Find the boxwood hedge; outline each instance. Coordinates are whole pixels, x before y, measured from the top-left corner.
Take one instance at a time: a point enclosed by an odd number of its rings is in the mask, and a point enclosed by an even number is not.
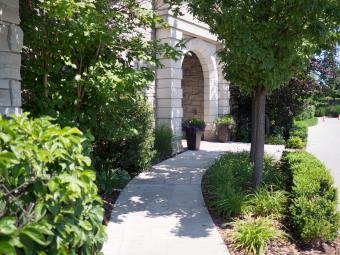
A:
[[[289,210],[289,217],[294,233],[304,242],[317,245],[325,241],[329,241],[336,238],[340,227],[340,216],[337,210],[337,189],[335,188],[333,179],[330,173],[320,161],[312,155],[306,152],[286,152],[283,156],[283,165],[288,171],[290,178],[290,188],[291,196]]]

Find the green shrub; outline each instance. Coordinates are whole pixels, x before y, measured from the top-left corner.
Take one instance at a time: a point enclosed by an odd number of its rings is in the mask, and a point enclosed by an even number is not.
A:
[[[296,118],[296,120],[300,121],[314,118],[315,116],[316,111],[316,107],[313,105],[307,105],[303,111],[303,112],[299,114]]]
[[[96,141],[94,147],[94,151],[92,156],[94,160],[94,166],[99,175],[106,171],[110,171],[118,168],[127,171],[130,175],[134,175],[142,171],[148,170],[154,156],[154,136],[152,126],[152,115],[148,103],[143,99],[139,100],[135,100],[135,110],[131,109],[134,115],[130,123],[133,127],[134,133],[121,140],[120,139],[108,140],[105,139]]]
[[[232,223],[234,230],[232,236],[237,248],[242,248],[246,250],[247,254],[252,253],[250,254],[260,255],[264,254],[267,245],[269,241],[274,239],[281,238],[285,236],[284,232],[275,228],[273,221],[270,217],[263,217],[255,218],[247,214],[244,219],[238,219]]]
[[[306,123],[301,121],[295,121],[290,131],[290,137],[300,137],[303,142],[307,141],[308,131],[308,127]]]
[[[290,183],[291,197],[289,209],[289,215],[293,230],[302,241],[307,243],[318,244],[323,241],[328,241],[336,238],[340,227],[340,216],[337,210],[337,191],[334,185],[333,179],[330,173],[320,161],[312,155],[306,152],[286,152],[283,156],[283,166],[288,170],[290,177]]]
[[[102,193],[106,194],[110,194],[114,189],[120,189],[124,188],[127,183],[129,182],[130,178],[130,176],[127,171],[119,169],[107,169],[107,170],[100,172],[97,173],[97,178],[96,182],[98,187]]]
[[[255,194],[251,194],[249,197],[248,203],[246,211],[247,211],[259,216],[273,216],[276,218],[282,218],[284,214],[287,200],[287,195],[285,191],[281,190],[273,190],[273,187],[268,187],[264,186],[257,190]]]
[[[308,127],[314,126],[318,124],[318,119],[315,117],[307,119],[306,119],[302,121],[306,126],[307,124],[307,128]]]
[[[318,106],[316,109],[316,113],[314,114],[318,117],[321,117],[326,115],[326,107],[322,106]]]
[[[13,116],[8,121],[0,117],[0,248],[0,254],[94,254],[100,251],[101,246],[105,238],[105,230],[102,224],[103,216],[102,200],[97,194],[97,187],[95,183],[95,172],[90,170],[91,160],[85,154],[89,153],[88,142],[77,128],[61,128],[57,125],[52,124],[48,118],[29,119],[28,114],[17,117]]]
[[[154,161],[157,162],[161,161],[171,156],[172,154],[172,140],[173,136],[171,128],[165,125],[159,125],[154,131],[155,137],[154,148],[156,152]]]
[[[321,116],[338,117],[340,113],[340,105],[320,105],[322,106],[318,106],[316,110],[316,116],[323,117]]]
[[[283,134],[273,134],[266,136],[266,138],[265,143],[267,144],[280,145],[285,144],[285,141],[282,135]]]
[[[308,127],[314,126],[318,123],[318,119],[315,117],[312,118],[299,121],[294,121],[289,133],[289,138],[286,143],[288,148],[300,149],[304,148],[307,142],[308,132]]]
[[[340,105],[330,105],[332,106],[328,106],[326,109],[326,115],[330,117],[338,117],[340,114]]]
[[[92,160],[98,175],[110,176],[112,169],[120,168],[132,174],[148,169],[152,158],[154,145],[150,111],[145,93],[154,78],[154,69],[161,66],[158,55],[171,59],[178,59],[182,55],[179,49],[183,43],[179,41],[178,50],[165,43],[155,40],[142,40],[145,30],[153,28],[156,24],[162,27],[167,23],[161,21],[154,11],[136,0],[122,1],[118,4],[105,0],[85,0],[39,1],[21,0],[20,5],[20,17],[25,36],[22,57],[23,108],[36,117],[47,115],[55,117],[60,126],[75,126],[85,133],[89,130],[94,135]],[[150,65],[136,64],[147,61]]]
[[[303,141],[300,137],[298,137],[292,136],[294,137],[290,137],[287,141],[286,145],[288,148],[297,149],[303,149],[305,147],[305,143]]]

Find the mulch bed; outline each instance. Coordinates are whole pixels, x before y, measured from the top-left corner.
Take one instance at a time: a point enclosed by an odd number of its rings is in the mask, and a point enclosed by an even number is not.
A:
[[[340,255],[340,237],[333,242],[320,244],[320,247],[316,247],[304,246],[295,241],[291,239],[277,239],[269,243],[265,255],[317,255],[321,254],[326,255]],[[231,255],[248,255],[245,251],[240,249],[236,249],[231,236],[232,231],[232,227],[228,225],[228,221],[222,217],[218,215],[214,209],[208,206],[209,211],[212,218],[222,238],[227,246],[229,251]],[[206,183],[207,179],[207,173],[203,176],[202,185],[202,190],[205,202],[208,205],[207,201],[209,200],[208,192]]]

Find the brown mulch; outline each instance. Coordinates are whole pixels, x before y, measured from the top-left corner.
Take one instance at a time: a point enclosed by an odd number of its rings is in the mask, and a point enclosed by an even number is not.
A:
[[[340,255],[340,237],[334,241],[330,243],[322,243],[319,247],[315,247],[305,246],[290,238],[284,239],[277,239],[270,242],[266,250],[265,255],[322,255]],[[232,238],[232,227],[228,225],[228,220],[225,219],[217,214],[216,211],[208,206],[209,211],[212,218],[221,236],[228,248],[230,255],[248,255],[244,250],[235,248]],[[206,204],[209,199],[206,182],[207,178],[207,173],[203,176],[202,186],[202,190],[203,194]],[[222,227],[223,224],[228,226]]]
[[[112,193],[104,194],[100,194],[100,195],[102,198],[104,203],[103,206],[105,212],[104,213],[103,225],[107,225],[110,220],[113,208],[114,208],[114,204],[116,201],[119,195],[120,191],[116,190],[115,189]]]

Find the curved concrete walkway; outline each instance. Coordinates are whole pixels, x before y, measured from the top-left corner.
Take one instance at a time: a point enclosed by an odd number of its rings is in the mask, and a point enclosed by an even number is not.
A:
[[[315,155],[318,159],[322,161],[331,172],[334,178],[335,184],[340,192],[340,120],[333,118],[327,118],[324,120],[320,117],[318,125],[309,128],[309,131],[307,147],[307,151]],[[337,208],[340,210],[340,200]]]
[[[104,255],[187,255],[191,254],[198,255],[225,255],[229,253],[212,220],[204,203],[201,188],[201,180],[204,173],[214,161],[218,157],[226,151],[238,151],[249,150],[249,144],[233,143],[226,144],[203,142],[200,151],[188,151],[167,160],[151,168],[149,172],[143,173],[132,180],[121,193],[115,205],[111,220],[108,226],[108,239],[103,248]],[[283,150],[283,146],[267,146],[266,151],[275,154],[279,157]]]

